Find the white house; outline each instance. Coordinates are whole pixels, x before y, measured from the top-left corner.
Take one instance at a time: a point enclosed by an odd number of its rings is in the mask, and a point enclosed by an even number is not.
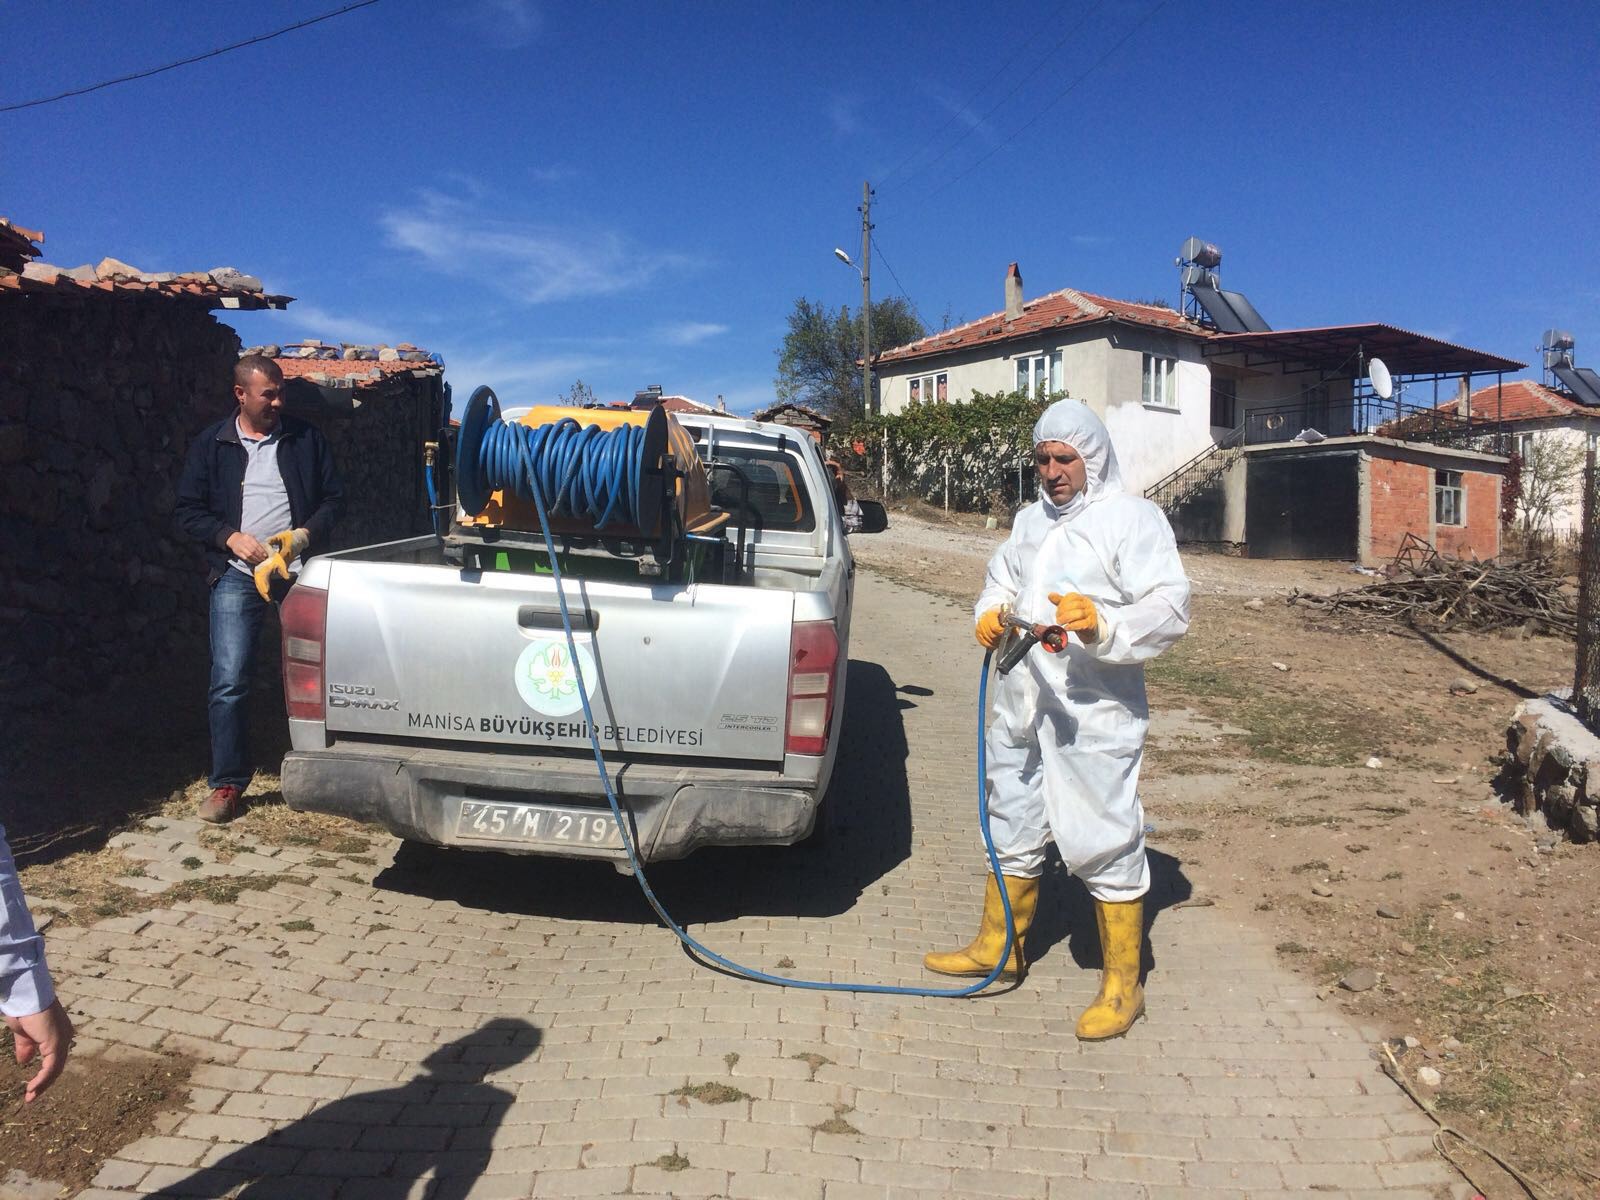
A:
[[[922,403],[960,403],[975,394],[1023,390],[1039,397],[1062,392],[1086,402],[1107,423],[1128,489],[1156,499],[1184,539],[1246,546],[1252,555],[1381,559],[1408,529],[1459,552],[1490,556],[1498,550],[1497,497],[1505,457],[1485,451],[1486,423],[1429,407],[1427,421],[1409,420],[1413,408],[1372,392],[1366,367],[1381,355],[1397,382],[1414,384],[1522,370],[1523,364],[1380,323],[1284,330],[1222,331],[1197,307],[1193,316],[1159,304],[1125,301],[1065,288],[1027,301],[1016,262],[1006,272],[1002,310],[874,356],[881,411],[892,414]]]
[[[1112,299],[1067,288],[1024,302],[1019,267],[1012,262],[1005,278],[1005,310],[881,353],[874,362],[882,411],[893,414],[914,403],[963,401],[973,394],[1022,390],[1041,396],[1063,391],[1086,402],[1104,418],[1116,444],[1126,484],[1140,492],[1214,443],[1213,422],[1223,422],[1218,434],[1233,430],[1237,412],[1229,408],[1213,413],[1210,371],[1200,351],[1210,332],[1171,308]]]
[[[1481,417],[1504,422],[1511,435],[1511,446],[1524,462],[1524,468],[1543,451],[1555,447],[1566,447],[1568,463],[1581,462],[1580,454],[1600,448],[1600,409],[1579,403],[1568,394],[1531,380],[1519,380],[1505,383],[1499,392],[1491,386],[1470,393],[1470,411]],[[1575,473],[1562,499],[1551,512],[1551,532],[1569,536],[1582,529],[1581,473]],[[1440,410],[1457,414],[1463,409],[1458,399],[1440,405]]]

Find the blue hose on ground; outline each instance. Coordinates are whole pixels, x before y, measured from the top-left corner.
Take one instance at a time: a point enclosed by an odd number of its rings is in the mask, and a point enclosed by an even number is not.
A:
[[[675,922],[650,887],[628,822],[611,783],[602,752],[577,650],[546,506],[547,486],[567,505],[581,499],[584,514],[603,514],[606,520],[627,497],[625,512],[636,514],[642,471],[638,446],[615,436],[632,427],[624,426],[612,432],[592,465],[584,453],[602,432],[592,426],[576,435],[577,422],[567,417],[556,425],[530,430],[525,426],[501,425],[510,435],[487,430],[483,445],[493,445],[480,460],[495,488],[507,488],[534,501],[548,555],[569,653],[598,772],[626,851],[629,866],[646,900],[662,923],[693,953],[735,975],[757,982],[809,990],[956,998],[974,996],[996,982],[1008,961],[1016,938],[1013,914],[987,819],[986,758],[983,733],[990,654],[985,653],[978,697],[978,802],[980,827],[1004,911],[1007,939],[994,969],[986,978],[962,988],[925,988],[870,983],[810,981],[775,975],[739,964],[707,948]],[[539,437],[546,429],[562,432]]]

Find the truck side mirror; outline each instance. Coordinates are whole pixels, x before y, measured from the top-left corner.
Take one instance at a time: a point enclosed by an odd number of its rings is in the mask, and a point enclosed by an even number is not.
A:
[[[860,529],[855,532],[864,534],[881,532],[888,528],[888,520],[886,511],[882,503],[876,501],[864,499],[857,501],[862,513],[862,523]]]

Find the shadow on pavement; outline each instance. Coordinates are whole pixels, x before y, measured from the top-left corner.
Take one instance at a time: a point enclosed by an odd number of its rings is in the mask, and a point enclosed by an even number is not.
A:
[[[1082,969],[1099,971],[1103,963],[1092,899],[1084,885],[1067,871],[1052,845],[1049,849],[1036,919],[1027,939],[1027,958],[1034,963],[1065,940],[1075,964]],[[1145,899],[1145,939],[1142,968],[1146,974],[1156,967],[1148,934],[1164,909],[1192,898],[1193,890],[1179,860],[1164,852],[1146,847],[1151,873],[1151,887]]]
[[[714,922],[750,915],[825,917],[849,911],[863,891],[910,855],[911,827],[906,744],[899,693],[923,694],[924,689],[897,686],[882,666],[872,661],[849,661],[843,730],[829,794],[818,820],[826,823],[814,845],[700,849],[684,860],[646,865],[650,883],[665,907],[681,925]],[[635,880],[616,872],[609,864],[407,844],[374,882],[375,887],[496,912],[580,920],[656,924]]]
[[[344,1184],[355,1183],[361,1196],[377,1200],[401,1200],[421,1193],[416,1184],[431,1172],[434,1178],[429,1200],[464,1200],[489,1164],[494,1134],[517,1096],[483,1080],[489,1072],[522,1062],[536,1051],[542,1039],[538,1028],[518,1018],[498,1018],[437,1050],[423,1062],[424,1073],[403,1084],[334,1101],[152,1194],[159,1197],[236,1195],[249,1200],[345,1194]]]

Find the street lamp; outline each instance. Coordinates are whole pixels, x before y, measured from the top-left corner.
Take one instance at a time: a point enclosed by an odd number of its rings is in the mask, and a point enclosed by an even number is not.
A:
[[[861,276],[863,289],[862,320],[863,415],[870,416],[872,412],[871,353],[870,247],[867,235],[864,230],[863,241],[863,261],[867,266],[858,266],[842,248],[835,247],[833,253],[838,260],[856,271]]]

